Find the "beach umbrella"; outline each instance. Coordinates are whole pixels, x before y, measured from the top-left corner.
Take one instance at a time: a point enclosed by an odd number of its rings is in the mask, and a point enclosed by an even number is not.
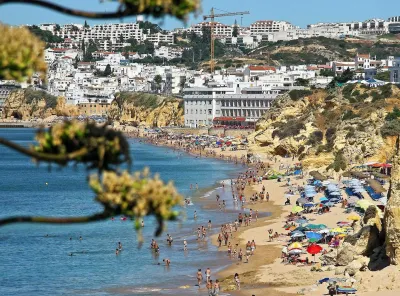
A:
[[[294,213],[298,213],[304,210],[304,209],[298,206],[294,206],[291,211]]]
[[[323,187],[324,186],[326,186],[330,184],[330,181],[326,181],[328,180],[322,182]]]
[[[304,219],[298,219],[294,221],[299,224],[304,224],[308,223],[308,220]]]
[[[358,202],[360,200],[358,198],[353,196],[353,197],[348,198],[347,200],[349,204],[354,204]]]
[[[300,249],[293,249],[289,251],[288,254],[290,255],[294,255],[303,253],[304,252]]]
[[[315,255],[321,252],[323,248],[320,245],[314,244],[312,245],[311,245],[307,248],[307,252],[312,255],[314,256],[314,263],[315,261]]]
[[[327,197],[323,197],[319,199],[321,200],[319,201],[323,202],[328,201],[328,198]]]
[[[294,231],[298,231],[302,232],[308,230],[308,228],[301,226],[298,227],[294,229]]]
[[[291,235],[292,238],[300,237],[304,237],[305,236],[304,233],[303,233],[300,231],[293,231]]]
[[[298,198],[296,202],[300,204],[304,204],[308,202],[308,200],[304,198],[299,198],[299,200]]]
[[[334,192],[330,192],[329,195],[336,196],[340,196],[341,194],[341,193],[337,191],[332,191]]]
[[[306,237],[309,239],[316,239],[317,241],[321,239],[322,237],[322,235],[318,233],[312,232],[306,232]]]
[[[342,221],[338,222],[337,221],[337,225],[340,227],[349,226],[350,222]]]
[[[335,204],[332,202],[327,202],[323,205],[330,207],[333,207]]]
[[[314,197],[316,194],[316,192],[305,192],[305,196],[308,197]]]
[[[328,233],[331,231],[328,229],[322,229],[316,232],[320,233]]]
[[[296,249],[300,249],[301,250],[303,246],[302,245],[302,244],[298,242],[295,242],[291,244],[288,248],[290,250]]]
[[[330,229],[330,232],[333,233],[344,233],[346,232],[345,229],[339,227],[337,228]]]
[[[304,227],[306,227],[311,230],[319,230],[327,228],[327,226],[323,224],[309,224]]]
[[[307,203],[302,206],[304,207],[312,207],[316,205],[313,203]]]
[[[334,202],[335,203],[340,201],[342,199],[338,198],[330,198],[330,202]]]
[[[360,216],[356,215],[357,214],[353,214],[347,217],[348,220],[356,221],[359,221],[360,220]]]
[[[372,202],[371,202],[367,200],[363,199],[364,200],[359,200],[356,204],[356,206],[364,210],[365,210],[371,205],[373,205]]]

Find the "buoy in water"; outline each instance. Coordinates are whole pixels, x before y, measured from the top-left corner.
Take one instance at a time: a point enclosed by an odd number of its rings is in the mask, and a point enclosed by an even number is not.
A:
[[[46,181],[45,185],[47,186],[48,184]]]

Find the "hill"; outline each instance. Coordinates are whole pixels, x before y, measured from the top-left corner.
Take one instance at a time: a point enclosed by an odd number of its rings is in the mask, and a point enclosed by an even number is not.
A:
[[[271,109],[265,113],[262,119],[257,122],[256,132],[249,137],[251,144],[250,148],[254,152],[260,151],[275,155],[293,155],[298,156],[305,166],[330,169],[337,171],[344,170],[351,164],[373,161],[385,161],[390,159],[394,152],[395,139],[400,133],[400,89],[396,86],[389,84],[374,90],[363,86],[351,84],[335,90],[292,91],[278,98]]]

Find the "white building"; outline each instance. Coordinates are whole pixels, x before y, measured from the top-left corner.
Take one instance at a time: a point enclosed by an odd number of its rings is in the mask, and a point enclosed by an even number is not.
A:
[[[219,125],[229,125],[254,126],[255,122],[270,108],[273,101],[278,95],[280,91],[256,87],[253,83],[235,82],[210,83],[206,86],[198,87],[185,88],[184,91],[185,126],[192,127]]]
[[[376,35],[385,34],[389,32],[389,27],[390,21],[385,21],[381,19],[371,19],[363,22],[356,22],[334,23],[320,23],[309,25],[308,24],[308,28],[313,28],[340,27],[344,26],[348,28],[348,34],[357,36],[358,35]]]
[[[154,56],[167,59],[168,60],[176,58],[180,58],[182,57],[183,49],[181,48],[179,48],[162,46],[160,47],[155,49],[154,54]]]
[[[154,43],[157,47],[160,42],[161,42],[169,44],[174,44],[174,35],[171,33],[164,34],[159,32],[159,33],[150,34],[148,35],[144,35],[144,40]]]
[[[251,34],[252,36],[259,35],[264,35],[268,34],[272,32],[278,32],[285,31],[290,29],[294,29],[295,27],[291,24],[289,22],[283,21],[264,20],[262,21],[257,21],[251,24],[250,29]]]
[[[219,22],[214,22],[214,34],[215,38],[216,38],[232,37],[233,30],[233,26],[229,26],[221,23]],[[203,28],[206,27],[211,28],[211,22],[200,22],[202,23],[195,24],[191,26],[188,30],[189,32],[193,32],[198,35],[202,35],[203,33]]]

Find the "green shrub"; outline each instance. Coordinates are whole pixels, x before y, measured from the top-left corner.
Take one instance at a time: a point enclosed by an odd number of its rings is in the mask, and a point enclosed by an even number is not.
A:
[[[399,108],[395,107],[394,107],[392,112],[388,113],[385,118],[386,121],[390,121],[398,119],[400,116],[400,112]]]
[[[298,120],[292,119],[294,120],[289,120],[287,123],[283,124],[275,130],[273,131],[272,136],[273,137],[277,136],[281,139],[287,138],[288,137],[292,137],[298,135],[300,131],[305,129],[305,127],[304,123]]]
[[[376,91],[372,91],[371,94],[372,98],[373,98],[372,100],[373,102],[384,99],[384,96]]]
[[[364,92],[363,94],[356,96],[356,97],[358,101],[362,101],[368,98],[369,97],[368,93]]]
[[[347,133],[345,138],[347,139],[354,138],[355,136],[355,128],[351,126],[349,127],[347,127],[346,130],[348,130],[348,133]]]
[[[342,89],[342,93],[345,98],[348,99],[351,97],[352,92],[354,89],[356,85],[354,84],[348,84]]]
[[[361,150],[364,154],[366,151],[366,146],[363,144],[361,147]]]
[[[290,98],[294,101],[296,101],[307,96],[311,95],[312,93],[312,91],[308,90],[291,90],[289,93]]]
[[[400,134],[400,121],[399,119],[395,119],[395,120],[388,121],[383,125],[381,129],[381,133],[383,137],[392,136],[399,136]]]
[[[342,120],[348,120],[359,117],[359,115],[354,113],[352,110],[346,110],[343,114]]]
[[[46,108],[55,108],[57,104],[57,97],[50,94],[44,91],[40,90],[35,90],[31,88],[27,88],[24,92],[26,102],[29,104],[33,102],[32,101],[36,99],[37,100],[44,99],[46,104]]]
[[[386,84],[377,88],[381,91],[381,95],[385,98],[390,98],[393,94],[391,84]]]
[[[323,133],[320,131],[315,131],[311,133],[307,142],[308,145],[312,145],[313,146],[322,142],[323,138]]]
[[[341,151],[336,152],[334,162],[330,165],[329,165],[327,169],[333,169],[337,172],[339,172],[341,170],[345,170],[347,167],[347,163],[344,157],[342,149]]]
[[[334,142],[336,138],[336,128],[332,127],[326,130],[325,137],[327,142],[326,146],[326,150],[328,151],[332,151],[334,144]]]

